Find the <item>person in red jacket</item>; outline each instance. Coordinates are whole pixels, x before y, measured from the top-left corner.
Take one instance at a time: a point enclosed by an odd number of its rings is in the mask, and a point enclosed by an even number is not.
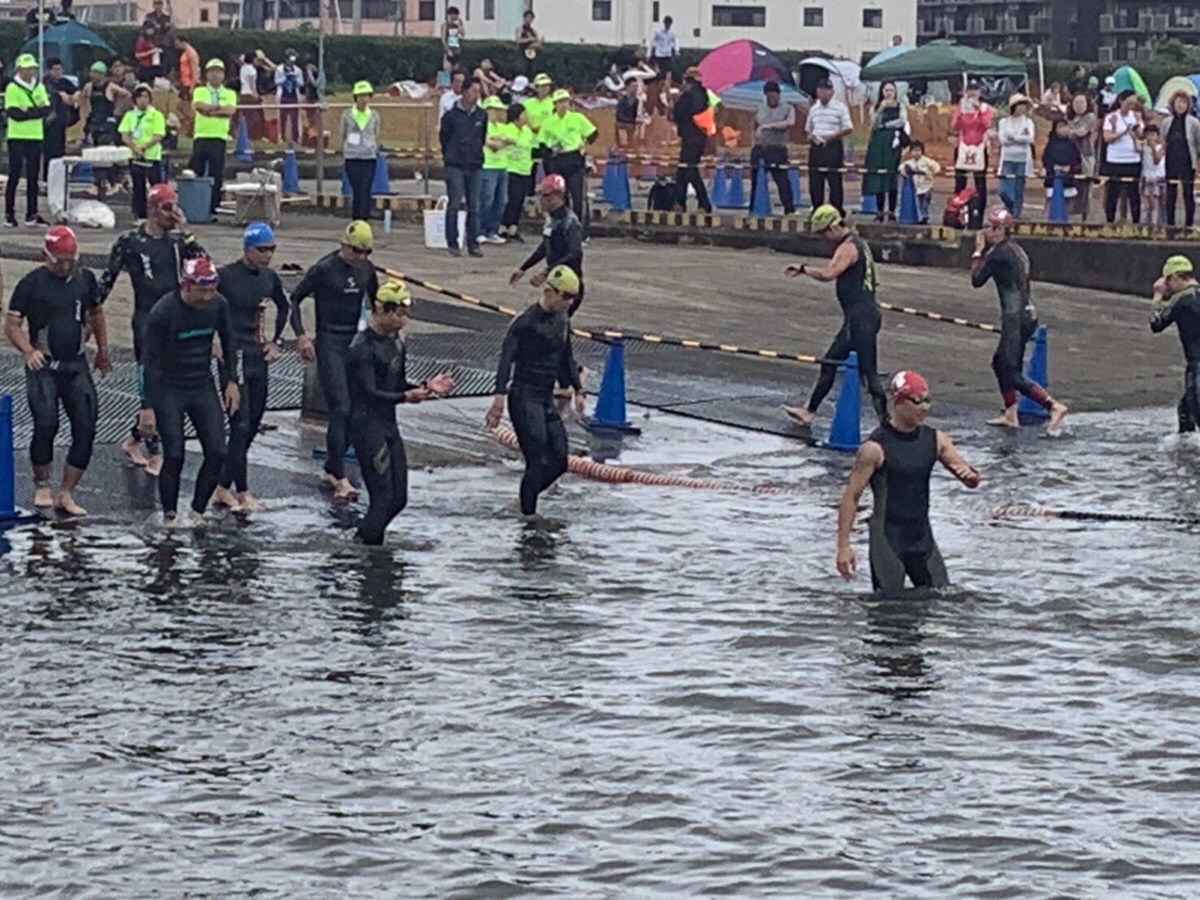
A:
[[[973,202],[976,209],[981,213],[987,206],[988,133],[993,125],[995,110],[982,99],[981,84],[976,80],[970,80],[951,124],[951,133],[957,140],[955,167],[955,194],[966,188],[969,176],[973,176],[976,195]]]

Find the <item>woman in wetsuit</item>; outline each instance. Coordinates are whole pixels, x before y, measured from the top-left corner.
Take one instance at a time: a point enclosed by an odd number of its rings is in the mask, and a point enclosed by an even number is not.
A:
[[[887,418],[887,398],[878,372],[877,353],[877,336],[881,326],[881,313],[876,300],[876,277],[873,259],[869,245],[844,225],[841,213],[832,205],[822,205],[814,211],[811,224],[812,230],[821,234],[836,246],[832,259],[823,269],[811,268],[803,264],[788,266],[785,271],[790,276],[806,275],[819,282],[836,281],[836,295],[843,312],[843,325],[825,354],[825,360],[844,361],[852,350],[857,353],[860,378],[865,384],[880,422]],[[785,412],[803,425],[811,424],[821,403],[832,387],[837,373],[837,363],[823,364],[806,407],[784,407]]]
[[[979,486],[980,474],[962,458],[949,436],[924,424],[930,407],[929,387],[925,379],[914,371],[901,371],[891,382],[892,414],[861,446],[839,507],[836,566],[846,580],[853,578],[858,564],[849,538],[861,496],[868,483],[872,489],[875,507],[870,521],[870,564],[874,590],[887,596],[902,593],[906,577],[913,587],[944,587],[949,583],[942,557],[934,539],[929,519],[929,482],[934,463],[939,462],[969,489]]]
[[[1031,302],[1030,268],[1028,256],[1010,236],[1015,221],[1005,206],[993,206],[986,215],[983,229],[977,235],[975,252],[972,258],[972,283],[975,288],[983,287],[989,279],[995,282],[1001,305],[1001,337],[992,364],[1004,404],[1004,413],[988,421],[988,425],[1019,428],[1017,397],[1020,393],[1049,411],[1048,434],[1057,435],[1069,408],[1051,398],[1044,388],[1026,378],[1023,372],[1025,349],[1038,327],[1037,313]]]
[[[449,373],[443,373],[417,386],[407,381],[405,344],[397,338],[407,323],[412,304],[410,292],[402,281],[391,280],[380,287],[372,300],[368,326],[354,337],[347,352],[346,375],[349,398],[349,434],[369,497],[369,508],[358,529],[358,537],[367,545],[381,545],[388,524],[407,506],[407,462],[404,444],[397,428],[395,406],[401,403],[417,403],[448,393],[455,385]]]

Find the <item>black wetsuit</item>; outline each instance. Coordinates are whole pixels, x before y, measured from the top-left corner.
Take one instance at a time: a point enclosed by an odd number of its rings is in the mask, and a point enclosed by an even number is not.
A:
[[[106,300],[123,270],[129,275],[134,297],[132,328],[135,357],[138,363],[138,386],[142,410],[151,408],[144,391],[143,329],[146,318],[158,299],[178,288],[180,271],[184,260],[205,255],[205,251],[193,235],[173,230],[157,238],[148,234],[142,225],[120,235],[112,246],[107,266],[100,279],[100,301]],[[152,456],[158,453],[158,437],[149,437],[146,447]],[[136,440],[141,437],[136,419],[131,433]]]
[[[9,303],[9,312],[25,319],[31,344],[45,355],[46,363],[39,371],[26,370],[26,384],[29,407],[34,422],[29,456],[34,467],[53,463],[55,439],[59,424],[59,403],[67,416],[71,429],[71,443],[67,456],[67,465],[85,471],[90,461],[96,431],[98,408],[96,392],[84,350],[85,325],[89,314],[100,305],[98,284],[91,270],[79,269],[65,280],[42,265],[27,274],[17,283]]]
[[[405,392],[417,386],[407,382],[404,344],[369,328],[355,335],[348,352],[347,375],[350,402],[349,435],[359,461],[360,471],[369,496],[369,508],[358,529],[359,538],[368,545],[381,545],[388,524],[408,505],[408,474],[405,447],[397,426],[395,406],[405,401]]]
[[[163,447],[163,466],[158,485],[164,516],[176,514],[184,456],[184,417],[189,418],[203,449],[204,461],[197,475],[192,505],[194,512],[203,513],[220,479],[226,456],[223,401],[214,384],[211,367],[214,334],[219,339],[221,353],[227,364],[221,368],[221,391],[238,380],[237,355],[232,334],[228,302],[219,294],[203,307],[186,306],[177,290],[161,298],[145,321],[145,389],[154,410]]]
[[[1153,313],[1150,320],[1151,330],[1155,333],[1161,332],[1173,324],[1177,326],[1186,362],[1184,395],[1178,407],[1179,429],[1181,433],[1195,430],[1200,422],[1200,388],[1196,382],[1200,371],[1200,286],[1193,285],[1172,296],[1164,306]]]
[[[549,312],[536,303],[516,318],[510,326],[504,340],[497,374],[495,394],[508,394],[508,411],[527,467],[519,490],[523,515],[535,514],[539,494],[552,485],[567,469],[568,443],[565,427],[553,401],[555,383],[569,384],[577,390],[582,389],[570,339],[569,322],[566,315]]]
[[[289,318],[289,304],[278,275],[271,268],[253,269],[240,260],[219,269],[220,291],[229,304],[230,319],[242,377],[239,407],[230,418],[228,452],[220,483],[225,489],[235,485],[238,492],[248,491],[247,472],[247,456],[249,447],[259,429],[266,407],[268,388],[268,366],[264,354],[263,320],[265,302],[273,302],[276,308],[273,341],[279,342]]]
[[[568,206],[564,205],[548,215],[544,224],[542,241],[521,266],[521,271],[527,271],[543,261],[551,269],[558,265],[567,265],[580,277],[580,288],[577,298],[572,302],[567,315],[572,317],[582,302],[584,294],[583,269],[583,229],[580,220]]]
[[[855,235],[848,235],[842,240],[852,242],[858,250],[858,260],[838,277],[836,283],[837,298],[843,312],[843,324],[823,357],[828,360],[845,360],[851,351],[856,352],[860,377],[871,396],[873,406],[881,422],[887,417],[887,396],[878,371],[877,350],[877,336],[881,326],[881,312],[876,300],[876,274],[871,250],[865,241]],[[831,362],[822,365],[808,404],[809,411],[815,413],[833,385],[838,367]]]
[[[928,516],[930,475],[938,456],[936,430],[923,425],[912,432],[900,432],[886,421],[867,438],[883,447],[884,465],[870,478],[875,507],[870,522],[870,564],[874,589],[890,595],[901,593],[906,575],[914,587],[944,587],[948,582],[945,566],[933,536]]]
[[[357,266],[344,262],[335,251],[324,257],[309,269],[291,295],[291,321],[293,330],[298,337],[304,334],[300,305],[309,296],[315,297],[316,313],[315,346],[319,380],[328,410],[325,471],[338,480],[345,477],[346,434],[349,400],[346,379],[348,349],[357,329],[363,311],[378,291],[378,280],[374,268],[368,264]]]
[[[1022,248],[1009,238],[989,248],[982,260],[972,268],[972,285],[980,289],[990,278],[995,282],[1001,305],[1001,336],[991,364],[1006,408],[1015,404],[1018,392],[1049,410],[1052,403],[1044,388],[1024,377],[1023,366],[1026,346],[1037,330],[1039,318],[1031,302],[1030,267],[1029,260]]]

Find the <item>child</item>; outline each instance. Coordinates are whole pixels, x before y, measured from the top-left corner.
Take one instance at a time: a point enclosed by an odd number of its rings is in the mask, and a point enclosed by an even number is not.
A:
[[[1078,194],[1075,178],[1082,170],[1082,159],[1079,148],[1070,135],[1069,123],[1064,119],[1059,119],[1054,122],[1052,131],[1043,153],[1044,184],[1047,200],[1052,199],[1056,180],[1061,178],[1064,198],[1070,200],[1077,198]]]
[[[1143,200],[1142,222],[1151,225],[1161,224],[1164,207],[1166,176],[1165,148],[1159,127],[1154,124],[1147,124],[1144,129],[1143,157],[1141,191]]]
[[[617,98],[616,113],[616,133],[618,149],[628,149],[639,144],[638,135],[642,114],[641,83],[637,78],[627,77],[624,83],[624,92]]]
[[[913,178],[918,210],[918,222],[923,225],[929,224],[931,199],[934,185],[934,177],[940,174],[942,167],[934,160],[924,155],[925,148],[923,142],[914,139],[908,147],[907,156],[902,165],[901,171],[904,176]]]

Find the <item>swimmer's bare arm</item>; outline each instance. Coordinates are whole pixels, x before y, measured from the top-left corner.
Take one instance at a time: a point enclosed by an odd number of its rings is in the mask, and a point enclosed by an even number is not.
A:
[[[883,465],[885,457],[882,445],[873,441],[866,441],[859,448],[849,479],[838,508],[838,520],[836,566],[843,578],[849,580],[854,576],[857,566],[857,560],[850,543],[850,534],[862,495],[872,476]]]
[[[946,470],[953,474],[963,485],[973,489],[979,486],[981,479],[979,471],[970,465],[962,456],[948,435],[940,431],[937,434],[937,447],[938,459]]]
[[[819,282],[833,282],[858,262],[859,251],[853,242],[846,242],[838,246],[828,264],[822,268],[816,268],[805,265],[795,266],[789,266],[786,270],[787,275],[794,276],[804,274]]]

